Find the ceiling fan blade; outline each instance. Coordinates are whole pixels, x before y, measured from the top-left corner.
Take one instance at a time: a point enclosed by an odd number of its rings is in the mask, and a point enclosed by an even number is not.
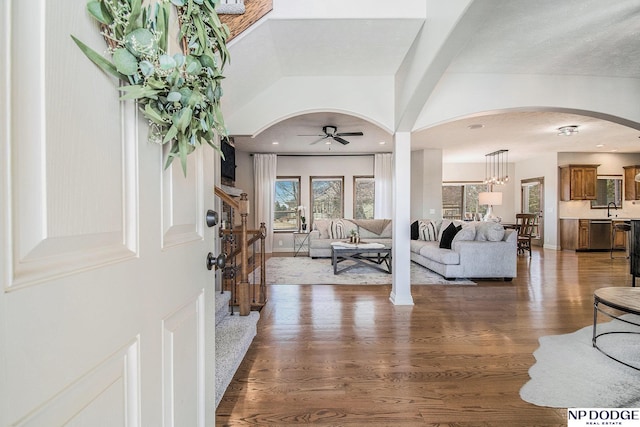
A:
[[[317,140],[310,143],[310,145],[312,145],[316,144],[321,141],[329,137],[327,136],[326,135],[321,138]]]
[[[344,145],[350,144],[348,143],[350,142],[346,140],[336,135],[335,134],[332,138],[337,141]]]
[[[323,137],[327,135],[323,134],[299,134],[296,136],[306,136]]]
[[[337,136],[363,136],[363,132],[343,132],[339,133],[334,134]]]

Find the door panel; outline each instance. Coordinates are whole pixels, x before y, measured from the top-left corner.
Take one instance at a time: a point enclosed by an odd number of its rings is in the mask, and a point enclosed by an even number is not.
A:
[[[2,245],[0,303],[0,426],[17,425],[212,425],[215,411],[213,389],[204,385],[213,383],[213,326],[214,296],[214,275],[205,266],[205,256],[214,246],[214,231],[204,226],[205,211],[213,208],[214,162],[218,158],[208,146],[190,155],[186,179],[178,162],[164,171],[163,147],[147,142],[147,125],[133,103],[118,100],[117,83],[89,61],[68,36],[72,34],[100,52],[106,46],[83,4],[75,1],[8,0],[0,3],[0,23],[6,34],[1,43],[8,54],[0,56],[0,129],[0,241]]]
[[[532,245],[539,246],[544,246],[544,180],[543,176],[538,178],[534,178],[521,180],[521,213],[530,213],[538,215],[536,227],[534,229],[534,234],[531,241]]]

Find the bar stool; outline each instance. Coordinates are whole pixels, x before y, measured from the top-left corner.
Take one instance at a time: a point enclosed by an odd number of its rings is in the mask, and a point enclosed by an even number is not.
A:
[[[611,259],[622,258],[629,259],[630,234],[631,225],[627,223],[617,223],[612,227],[611,238],[611,244],[610,255]],[[616,232],[624,232],[625,236],[625,256],[621,257],[622,256],[614,257],[613,252],[615,236]]]

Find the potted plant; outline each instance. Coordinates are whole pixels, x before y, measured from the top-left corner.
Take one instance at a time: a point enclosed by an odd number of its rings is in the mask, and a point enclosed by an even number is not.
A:
[[[305,232],[307,228],[305,212],[306,210],[304,206],[300,205],[299,207],[298,205],[298,213],[300,217],[301,230]]]

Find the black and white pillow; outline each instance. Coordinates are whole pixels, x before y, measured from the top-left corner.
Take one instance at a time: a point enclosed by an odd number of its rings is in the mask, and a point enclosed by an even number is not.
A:
[[[343,221],[341,220],[334,220],[336,221],[332,221],[329,230],[329,237],[332,239],[343,239],[347,237],[345,229],[345,225]]]
[[[431,241],[437,241],[437,232],[435,223],[429,220],[419,220],[418,223],[418,240]]]

